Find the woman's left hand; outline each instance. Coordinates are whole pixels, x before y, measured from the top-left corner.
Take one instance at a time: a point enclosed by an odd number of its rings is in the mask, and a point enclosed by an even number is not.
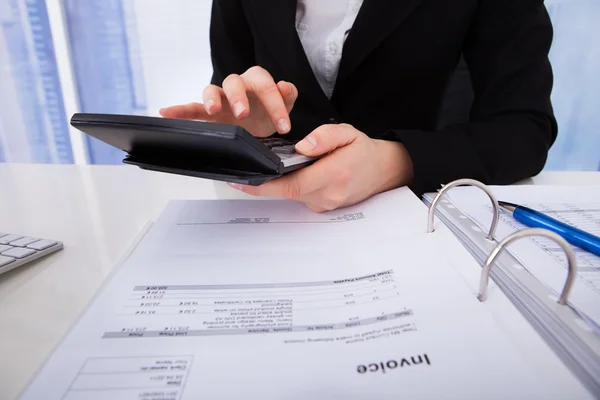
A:
[[[410,184],[413,174],[412,161],[405,147],[401,143],[372,139],[349,124],[323,125],[312,132],[295,146],[299,153],[309,156],[317,156],[330,153],[309,166],[290,173],[259,186],[232,184],[230,186],[251,195],[281,198],[302,202],[316,212],[323,212],[356,204],[376,194],[402,186]]]

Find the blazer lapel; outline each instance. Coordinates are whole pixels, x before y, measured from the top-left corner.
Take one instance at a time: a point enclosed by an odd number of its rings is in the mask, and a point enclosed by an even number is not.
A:
[[[274,57],[288,76],[284,78],[304,89],[301,95],[310,97],[313,102],[319,102],[323,106],[330,105],[329,100],[323,92],[314,74],[296,30],[296,0],[249,0],[245,4],[250,11],[250,15],[254,22],[254,28],[269,47]]]
[[[342,58],[338,74],[336,86],[349,76],[368,55],[371,52],[398,26],[412,13],[422,0],[364,0],[364,2],[347,39],[344,45]]]

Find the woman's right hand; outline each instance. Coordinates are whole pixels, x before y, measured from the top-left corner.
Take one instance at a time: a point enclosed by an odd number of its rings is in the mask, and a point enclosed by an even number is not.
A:
[[[298,96],[298,89],[291,83],[282,80],[276,84],[272,76],[263,68],[256,66],[249,69],[241,75],[233,74],[228,76],[223,82],[223,88],[210,84],[203,92],[203,103],[192,103],[185,105],[177,105],[161,109],[159,114],[166,118],[190,119],[238,125],[257,137],[266,137],[275,133],[286,134],[291,130],[291,123],[289,115]]]

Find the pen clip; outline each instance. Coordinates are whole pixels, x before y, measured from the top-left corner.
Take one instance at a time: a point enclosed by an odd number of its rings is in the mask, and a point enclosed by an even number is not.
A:
[[[444,186],[435,197],[429,208],[428,218],[427,233],[431,233],[435,231],[433,226],[434,222],[435,210],[439,202],[445,193],[449,191],[452,188],[461,185],[474,186],[485,192],[491,200],[493,209],[493,217],[489,232],[486,238],[493,241],[499,218],[499,203],[495,196],[489,188],[481,182],[471,179],[459,179]]]
[[[541,236],[554,241],[562,248],[566,255],[568,262],[568,272],[567,279],[558,302],[561,305],[566,305],[576,277],[577,272],[576,259],[574,252],[568,242],[559,235],[546,229],[538,228],[529,228],[513,233],[502,240],[490,254],[483,268],[480,280],[480,287],[478,297],[480,301],[485,301],[487,298],[488,283],[491,269],[495,261],[504,249],[513,242],[522,238],[534,236]]]

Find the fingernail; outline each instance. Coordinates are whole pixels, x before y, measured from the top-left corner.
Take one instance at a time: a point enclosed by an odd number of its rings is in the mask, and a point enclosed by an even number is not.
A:
[[[292,84],[288,82],[288,84],[290,91],[290,96],[294,95],[292,94],[294,93]]]
[[[278,128],[279,126],[280,133],[287,133],[291,130],[290,125],[285,119],[281,119],[278,123]]]
[[[312,150],[317,146],[317,142],[315,138],[309,136],[304,139],[298,143],[296,145],[297,150],[302,153],[308,152]]]
[[[234,113],[237,119],[246,109],[245,106],[240,102],[239,102],[234,105]]]
[[[205,107],[206,111],[210,114],[212,114],[212,110],[211,109],[215,104],[215,103],[213,99],[208,99],[205,105]]]
[[[235,189],[239,190],[241,189],[241,185],[236,183],[232,183],[228,182],[227,184],[231,187]]]

